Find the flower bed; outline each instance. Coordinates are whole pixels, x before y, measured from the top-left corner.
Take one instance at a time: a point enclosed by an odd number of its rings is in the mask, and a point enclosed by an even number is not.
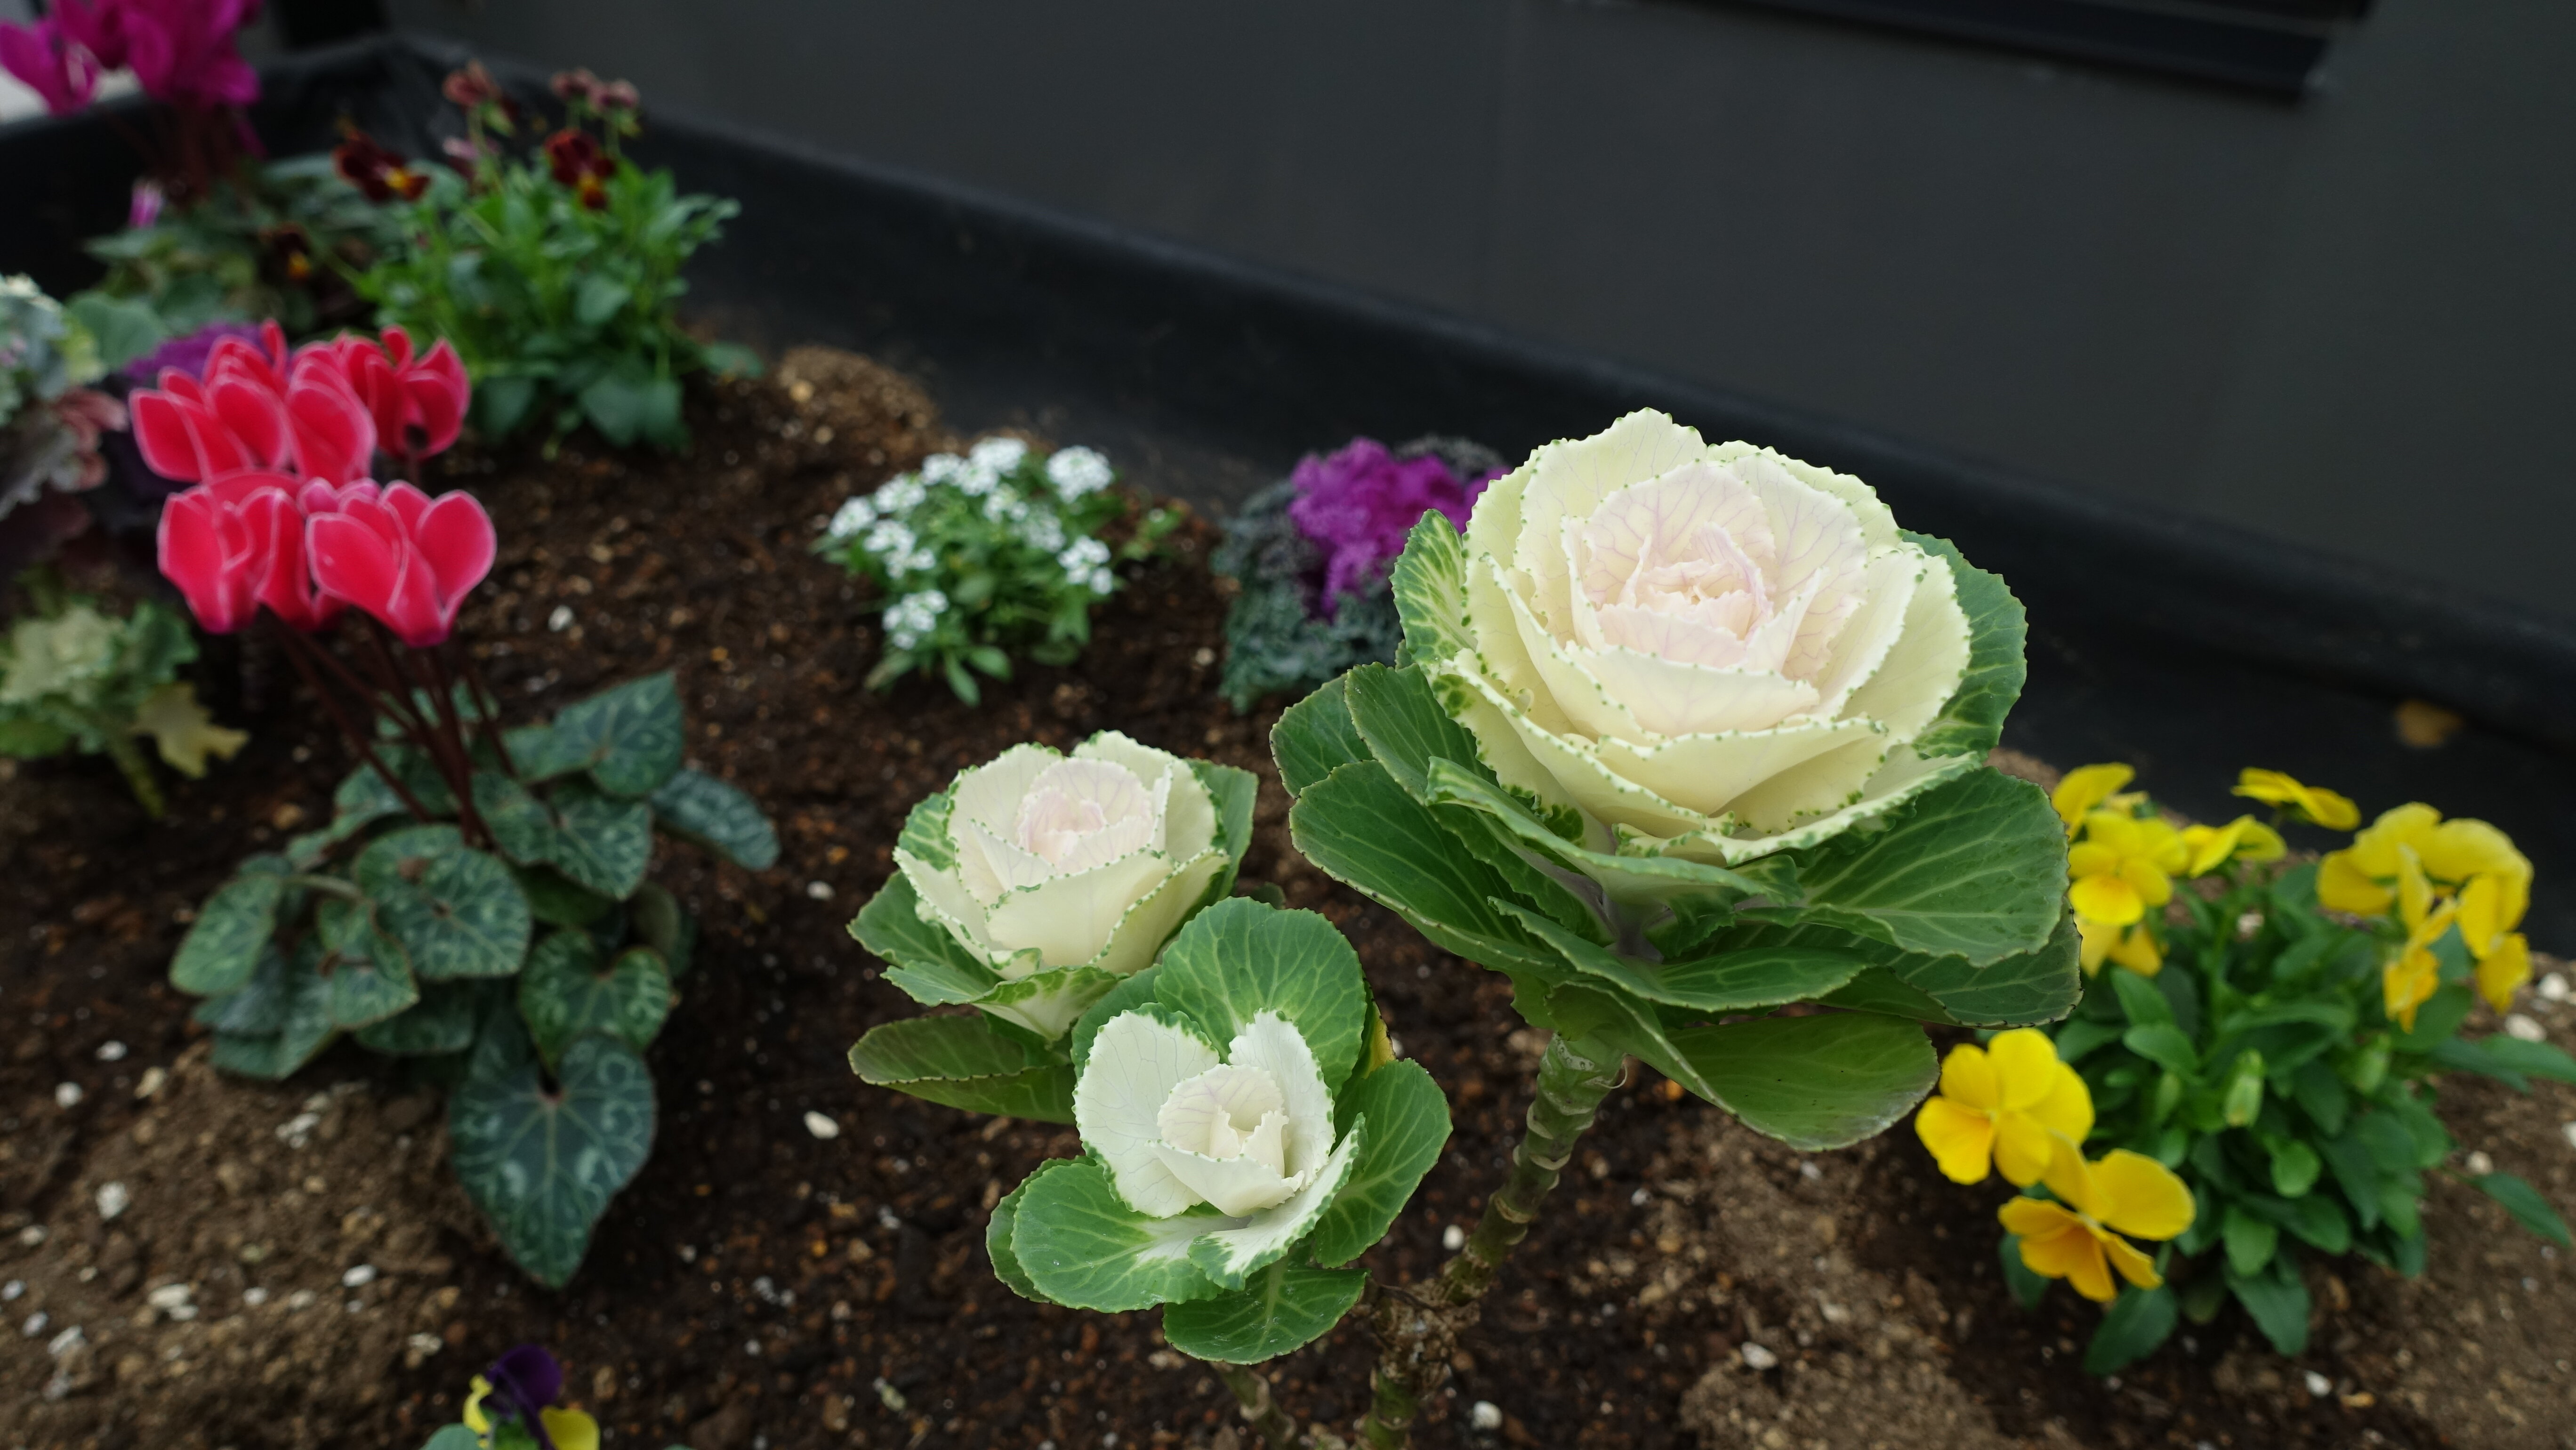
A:
[[[183,1095],[134,1100],[143,1075],[186,1052],[184,1012],[163,976],[192,909],[242,851],[303,829],[328,809],[286,757],[340,747],[288,727],[284,662],[250,657],[252,742],[233,766],[174,797],[212,825],[195,845],[154,832],[103,770],[28,767],[9,787],[0,939],[37,942],[16,1055],[0,1065],[0,1101],[15,1118],[0,1194],[50,1231],[40,1246],[0,1238],[0,1277],[32,1286],[10,1309],[84,1325],[86,1385],[45,1401],[57,1360],[24,1355],[0,1408],[65,1439],[109,1412],[200,1426],[213,1444],[416,1443],[459,1412],[466,1375],[511,1343],[541,1334],[572,1368],[574,1393],[616,1434],[728,1447],[941,1444],[1217,1443],[1233,1401],[1201,1367],[1167,1356],[1152,1313],[1105,1318],[1026,1304],[995,1283],[983,1257],[984,1204],[1071,1146],[1068,1129],[969,1117],[857,1084],[842,1056],[860,1030],[915,1011],[866,964],[844,924],[892,868],[890,846],[911,802],[1021,738],[1069,748],[1103,727],[1265,777],[1243,880],[1324,912],[1353,940],[1402,1048],[1449,1090],[1457,1136],[1373,1266],[1389,1280],[1431,1273],[1515,1135],[1537,1039],[1509,1016],[1507,983],[1469,971],[1288,852],[1265,712],[1239,718],[1217,695],[1223,621],[1200,526],[1099,609],[1094,646],[1075,667],[1029,666],[970,711],[934,680],[868,693],[878,631],[804,548],[847,493],[952,446],[922,393],[867,365],[803,355],[770,381],[729,385],[694,416],[699,457],[467,455],[447,466],[491,500],[505,554],[462,618],[501,694],[537,710],[649,669],[675,668],[692,715],[691,759],[757,794],[781,821],[783,865],[759,876],[677,852],[656,871],[708,918],[684,1011],[706,1030],[666,1034],[654,1051],[668,1106],[653,1159],[604,1220],[588,1266],[561,1295],[538,1295],[486,1236],[443,1168],[416,1166],[441,1136],[388,1072],[343,1052],[282,1091],[179,1075]],[[2064,1297],[2039,1317],[2015,1309],[1993,1253],[1995,1189],[1950,1186],[1904,1132],[1844,1153],[1808,1156],[1749,1135],[1648,1072],[1611,1099],[1565,1190],[1509,1272],[1422,1443],[1638,1446],[1788,1442],[2006,1444],[2062,1419],[2080,1444],[2175,1432],[2244,1444],[2346,1444],[2371,1429],[2397,1443],[2545,1444],[2554,1338],[2570,1329],[2570,1268],[2463,1194],[2437,1198],[2430,1276],[2319,1287],[2325,1326],[2304,1360],[2278,1361],[2236,1320],[2105,1385],[2074,1369],[2090,1320]],[[2457,1135],[2568,1202],[2576,1165],[2553,1129],[2576,1095],[2545,1083],[2535,1101],[2470,1089],[2443,1099]],[[1280,1366],[1276,1392],[1292,1413],[1348,1424],[1370,1348],[1356,1323]],[[250,1182],[303,1195],[294,1219],[229,1223],[200,1216],[197,1132],[238,1138]],[[139,1299],[169,1281],[192,1283],[195,1318],[134,1325]],[[302,1223],[348,1237],[254,1262]],[[362,1333],[306,1343],[296,1315],[335,1314]],[[2479,1375],[2440,1371],[2464,1334],[2482,1342]],[[133,1205],[102,1223],[98,1193],[123,1182]],[[351,1082],[298,1132],[306,1094]],[[396,1196],[378,1186],[398,1170],[421,1186]]]

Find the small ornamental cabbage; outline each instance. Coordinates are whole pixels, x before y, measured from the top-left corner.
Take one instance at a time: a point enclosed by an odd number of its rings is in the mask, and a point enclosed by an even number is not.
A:
[[[14,574],[88,528],[92,513],[77,497],[105,482],[111,470],[101,448],[102,435],[126,427],[127,407],[113,396],[92,386],[103,374],[97,341],[75,312],[67,311],[25,277],[0,277],[0,580]]]
[[[1227,1363],[1257,1362],[1291,1350],[1328,1331],[1357,1300],[1367,1276],[1342,1267],[1382,1237],[1444,1145],[1450,1127],[1444,1097],[1423,1069],[1387,1057],[1355,952],[1322,917],[1234,899],[1203,912],[1174,938],[1159,966],[1130,979],[1086,1015],[1076,1036],[1074,1114],[1087,1156],[1047,1163],[996,1207],[987,1240],[998,1275],[1024,1297],[1107,1312],[1165,1306],[1164,1335],[1182,1352]]]
[[[59,594],[42,571],[33,571],[21,581],[38,600],[38,610],[0,634],[0,757],[41,758],[75,750],[108,754],[145,810],[157,819],[165,810],[163,795],[135,740],[149,735],[164,762],[192,778],[203,776],[208,754],[228,759],[248,740],[245,733],[216,726],[189,684],[175,676],[198,652],[183,619],[154,601],[143,601],[124,619],[103,614],[87,599]]]
[[[1121,981],[1148,967],[1191,914],[1229,894],[1249,839],[1255,779],[1247,772],[1146,747],[1116,732],[1101,732],[1065,755],[1040,744],[1017,745],[914,806],[894,852],[897,872],[850,926],[855,938],[889,963],[888,980],[925,1005],[972,1003],[999,1024],[1010,1073],[1046,1067],[1026,1082],[1047,1084],[1051,1108],[1008,1108],[1017,1115],[1069,1120],[1071,1075],[1062,1042],[1081,1014]],[[942,1087],[947,1078],[995,1074],[925,1072],[908,1055],[875,1055],[905,1033],[990,1035],[968,1018],[923,1018],[878,1029],[853,1058],[864,1077],[943,1102],[978,1107],[977,1089]],[[1038,1054],[1023,1063],[1020,1041]]]
[[[2456,1146],[2433,1106],[2442,1073],[2473,1072],[2525,1090],[2536,1077],[2576,1083],[2576,1060],[2546,1042],[2460,1033],[2479,999],[2504,1013],[2531,970],[2518,925],[2532,884],[2531,864],[2497,827],[2411,803],[2391,810],[2321,860],[2291,864],[2284,829],[2361,822],[2353,802],[2275,771],[2246,770],[2236,793],[2275,806],[2274,819],[2179,827],[2163,819],[2124,764],[2070,770],[2055,793],[2060,815],[2075,832],[2067,889],[2081,922],[2090,977],[2071,1017],[2052,1029],[2055,1064],[2008,1032],[1979,1048],[1960,1046],[1917,1127],[1948,1177],[1974,1182],[1978,1146],[1990,1123],[1997,1167],[2027,1187],[2030,1152],[2005,1149],[2040,1128],[2096,1158],[2052,1159],[2042,1181],[2055,1202],[2023,1197],[2005,1206],[2003,1266],[2025,1302],[2035,1303],[2056,1276],[2109,1305],[2085,1361],[2105,1375],[2156,1349],[2182,1320],[2205,1324],[2234,1302],[2284,1355],[2305,1349],[2310,1315],[2305,1259],[2353,1254],[2412,1275],[2425,1265],[2426,1174],[2442,1170]],[[2526,1227],[2563,1247],[2576,1247],[2559,1215],[2524,1178],[2486,1166],[2452,1176],[2492,1196]],[[2045,1070],[2081,1075],[2071,1095],[2037,1098]],[[2150,1260],[2121,1235],[2171,1241]],[[2050,1112],[2080,1097],[2086,1110]]]

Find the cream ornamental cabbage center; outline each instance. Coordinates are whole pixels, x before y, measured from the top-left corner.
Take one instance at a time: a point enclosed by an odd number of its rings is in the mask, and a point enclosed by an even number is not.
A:
[[[1660,413],[1638,412],[1595,437],[1547,445],[1480,496],[1465,536],[1464,649],[1429,663],[1447,701],[1502,781],[1581,812],[1592,847],[1656,850],[1725,864],[1816,839],[1976,763],[1964,756],[1925,760],[1911,746],[1957,691],[1969,664],[1970,628],[1948,560],[1903,536],[1876,494],[1862,481],[1742,443],[1710,445]]]
[[[1064,991],[1019,991],[988,1007],[1050,1037],[1061,1035],[1111,978],[1141,970],[1229,864],[1214,799],[1188,761],[1105,731],[1065,755],[1040,745],[1022,745],[960,775],[939,811],[916,815],[894,857],[913,887],[920,919],[937,924],[1009,984],[1068,969],[1091,969],[1088,983],[1066,982]]]
[[[1199,1037],[1154,1016],[1136,1011],[1113,1018],[1097,1034],[1075,1096],[1075,1115],[1085,1143],[1102,1155],[1120,1198],[1149,1217],[1170,1217],[1203,1203],[1230,1217],[1243,1218],[1276,1208],[1340,1173],[1331,1099],[1307,1040],[1285,1018],[1265,1009],[1243,1027],[1223,1059]]]

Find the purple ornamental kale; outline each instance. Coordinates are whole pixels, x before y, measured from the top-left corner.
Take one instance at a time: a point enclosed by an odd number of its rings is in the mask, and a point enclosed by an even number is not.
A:
[[[217,320],[191,333],[166,340],[151,352],[128,363],[123,370],[126,376],[146,385],[155,384],[164,369],[175,369],[193,378],[201,376],[214,346],[224,337],[236,337],[257,346],[260,338],[259,329],[252,324]]]
[[[1297,528],[1327,555],[1322,602],[1327,615],[1337,615],[1341,596],[1361,592],[1402,550],[1407,534],[1426,512],[1436,510],[1463,531],[1475,499],[1497,473],[1462,482],[1443,461],[1431,455],[1400,460],[1378,441],[1362,437],[1329,456],[1303,458],[1291,476],[1298,496],[1287,509]]]

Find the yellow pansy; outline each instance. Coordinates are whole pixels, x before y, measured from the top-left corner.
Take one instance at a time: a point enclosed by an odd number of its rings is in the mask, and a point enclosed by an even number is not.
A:
[[[2069,851],[2070,901],[2080,919],[2119,928],[2142,920],[2149,909],[2163,906],[2172,895],[2170,873],[2184,869],[2190,858],[2181,833],[2159,818],[2141,819],[2110,810],[2096,810],[2085,818],[2082,839]]]
[[[2410,803],[2391,809],[2355,837],[2350,847],[2327,855],[2320,863],[2317,895],[2325,907],[2361,915],[2385,914],[2391,904],[2402,851],[2412,851],[2427,876],[2437,884],[2458,889],[2477,876],[2497,877],[2500,930],[2518,923],[2527,904],[2532,867],[2504,833],[2487,822],[2470,819],[2445,821],[2430,805]]]
[[[2283,772],[2252,768],[2243,769],[2234,794],[2278,806],[2290,814],[2327,829],[2342,831],[2353,829],[2359,822],[2359,809],[2352,800],[2333,791],[2306,785]]]
[[[2022,1028],[1999,1033],[1986,1047],[1962,1043],[1944,1061],[1938,1093],[1925,1102],[1916,1119],[1917,1132],[1945,1176],[1964,1184],[1984,1181],[1991,1166],[2016,1186],[2028,1186],[2046,1173],[2060,1138],[2079,1144],[2093,1125],[2093,1108],[2085,1084],[2072,1067],[2059,1060],[2052,1039],[2036,1029]]]
[[[2194,825],[2183,828],[2182,837],[2189,856],[2187,874],[2195,877],[2211,873],[2233,860],[2264,862],[2279,860],[2286,855],[2287,845],[2275,829],[2242,815],[2223,827]]]
[[[600,1433],[596,1421],[583,1410],[548,1407],[538,1411],[547,1436],[558,1450],[600,1450]],[[493,1425],[480,1407],[493,1388],[485,1376],[478,1374],[470,1382],[470,1393],[462,1412],[462,1422],[489,1444]]]
[[[2106,960],[2147,977],[2153,977],[2160,971],[2163,958],[2161,947],[2148,923],[2140,922],[2122,928],[2079,919],[2080,962],[2087,975],[2096,974]]]
[[[1999,1218],[2006,1230],[2018,1236],[2021,1259],[2035,1274],[2068,1280],[2083,1296],[2106,1303],[2116,1295],[2111,1269],[2140,1289],[2153,1289],[2163,1283],[2150,1258],[2121,1235],[2165,1241],[2188,1229],[2197,1211],[2192,1193],[2177,1177],[2153,1159],[2128,1150],[2116,1150],[2089,1164],[2068,1144],[2052,1160],[2045,1182],[2057,1202],[2019,1196],[1999,1209]]]
[[[2413,1030],[2418,1010],[2440,987],[2440,962],[2430,948],[2455,924],[2459,909],[2456,901],[2436,899],[2431,883],[2411,848],[2400,847],[2396,896],[2408,937],[2398,956],[2383,969],[2383,998],[2386,1014],[2408,1032]]]
[[[2126,764],[2111,763],[2083,766],[2066,773],[2051,796],[2052,804],[2072,837],[2089,814],[2110,800],[2135,777],[2134,769]]]

